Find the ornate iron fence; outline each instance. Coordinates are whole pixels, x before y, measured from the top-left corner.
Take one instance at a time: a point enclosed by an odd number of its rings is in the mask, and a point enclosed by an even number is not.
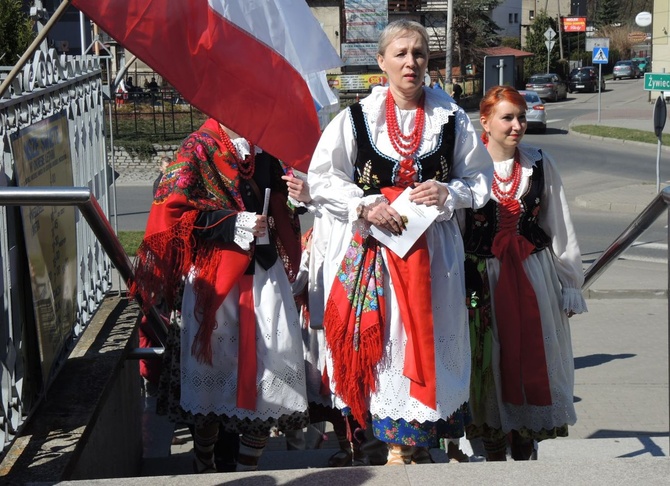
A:
[[[54,236],[53,251],[58,252],[76,243],[76,261],[67,261],[68,268],[56,267],[55,271],[69,271],[76,275],[76,289],[72,289],[73,322],[58,323],[66,332],[59,348],[54,351],[49,368],[44,366],[44,340],[36,328],[36,316],[41,310],[33,305],[31,274],[34,270],[27,257],[26,242],[31,242],[30,233],[26,239],[20,209],[0,206],[0,292],[3,298],[0,310],[0,443],[4,450],[17,434],[30,410],[43,396],[53,375],[112,287],[110,262],[94,233],[78,213],[74,213],[74,237],[65,242]],[[66,133],[69,140],[60,140],[69,155],[73,187],[89,187],[108,218],[112,195],[109,189],[111,180],[106,159],[103,85],[99,57],[71,58],[58,55],[55,50],[45,52],[37,50],[31,62],[27,63],[0,100],[0,186],[18,186],[16,145],[12,141],[36,124],[58,119],[58,131]],[[10,68],[0,68],[0,77],[6,78]],[[53,212],[52,225],[58,226],[58,214]],[[37,214],[45,208],[22,208]],[[25,142],[22,150],[31,149],[30,142]],[[53,174],[51,180],[58,180],[58,174]],[[36,145],[35,150],[48,150]],[[65,162],[66,156],[58,162]]]

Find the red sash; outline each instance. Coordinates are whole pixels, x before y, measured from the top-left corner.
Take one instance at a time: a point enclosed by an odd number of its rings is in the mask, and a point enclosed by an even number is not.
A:
[[[523,405],[525,396],[525,402],[531,405],[546,406],[552,404],[546,363],[540,313],[535,293],[523,267],[523,262],[533,251],[534,245],[521,235],[516,234],[516,224],[510,224],[513,217],[518,221],[519,209],[519,201],[513,201],[507,206],[499,205],[501,212],[501,230],[494,239],[491,252],[500,260],[500,273],[495,290],[495,314],[500,342],[501,356],[502,394],[504,401],[516,405]]]
[[[430,273],[430,260],[426,237],[422,235],[403,259],[387,249],[387,259],[394,286],[395,292],[408,341],[405,351],[404,376],[411,380],[410,395],[432,409],[436,409],[435,345],[432,306],[432,293]],[[388,201],[393,201],[402,192],[402,188],[389,187],[381,189]]]

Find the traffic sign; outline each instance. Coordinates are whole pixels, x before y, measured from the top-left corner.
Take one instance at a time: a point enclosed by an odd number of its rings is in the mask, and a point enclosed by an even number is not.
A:
[[[551,40],[544,41],[548,51],[550,51],[552,50],[554,46],[556,41],[552,40]]]
[[[662,133],[666,122],[667,116],[667,107],[664,98],[661,96],[657,97],[655,104],[653,115],[654,131],[657,137],[660,141],[662,137]]]
[[[659,91],[670,91],[670,73],[644,73],[644,89],[650,91],[654,90]]]
[[[544,33],[545,38],[549,41],[551,41],[556,35],[556,33],[550,26]]]
[[[598,47],[594,49],[593,54],[592,62],[595,64],[608,64],[608,53],[609,49],[606,47]]]
[[[610,38],[601,38],[591,37],[593,38],[586,37],[586,51],[593,52],[596,48],[600,47],[604,47],[609,48],[609,44]]]

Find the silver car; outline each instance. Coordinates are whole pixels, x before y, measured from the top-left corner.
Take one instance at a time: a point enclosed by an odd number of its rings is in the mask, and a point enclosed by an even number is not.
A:
[[[518,92],[525,98],[527,106],[526,117],[528,129],[536,129],[541,133],[546,133],[547,125],[547,118],[545,106],[537,93],[533,91],[522,90]]]
[[[631,60],[620,60],[615,63],[613,70],[612,79],[615,81],[624,77],[627,77],[631,79],[638,79],[643,75],[637,63]]]
[[[531,90],[537,93],[540,98],[544,100],[557,101],[567,98],[568,92],[568,87],[566,82],[556,73],[547,73],[545,74],[535,74],[530,77],[525,86],[526,90]]]

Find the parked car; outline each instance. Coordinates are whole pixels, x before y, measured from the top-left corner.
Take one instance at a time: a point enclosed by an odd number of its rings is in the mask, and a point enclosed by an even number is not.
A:
[[[626,77],[633,79],[640,78],[642,74],[639,68],[637,63],[631,60],[620,60],[615,63],[613,70],[613,81],[621,78]]]
[[[545,106],[537,92],[526,90],[520,90],[519,93],[525,98],[527,106],[526,117],[528,129],[535,129],[542,133],[546,133],[547,124],[547,118]]]
[[[631,59],[633,61],[637,63],[639,68],[642,73],[651,72],[651,66],[650,59],[647,57],[636,57]]]
[[[571,71],[570,75],[568,88],[569,92],[579,91],[592,92],[597,91],[599,85],[601,91],[605,91],[605,81],[604,77],[599,77],[598,70],[596,67],[590,66],[584,66],[586,67],[576,68]]]
[[[557,73],[547,73],[545,74],[535,74],[530,77],[526,84],[526,90],[532,91],[536,92],[541,99],[546,100],[557,101],[561,99],[566,99],[568,93],[567,84]]]

